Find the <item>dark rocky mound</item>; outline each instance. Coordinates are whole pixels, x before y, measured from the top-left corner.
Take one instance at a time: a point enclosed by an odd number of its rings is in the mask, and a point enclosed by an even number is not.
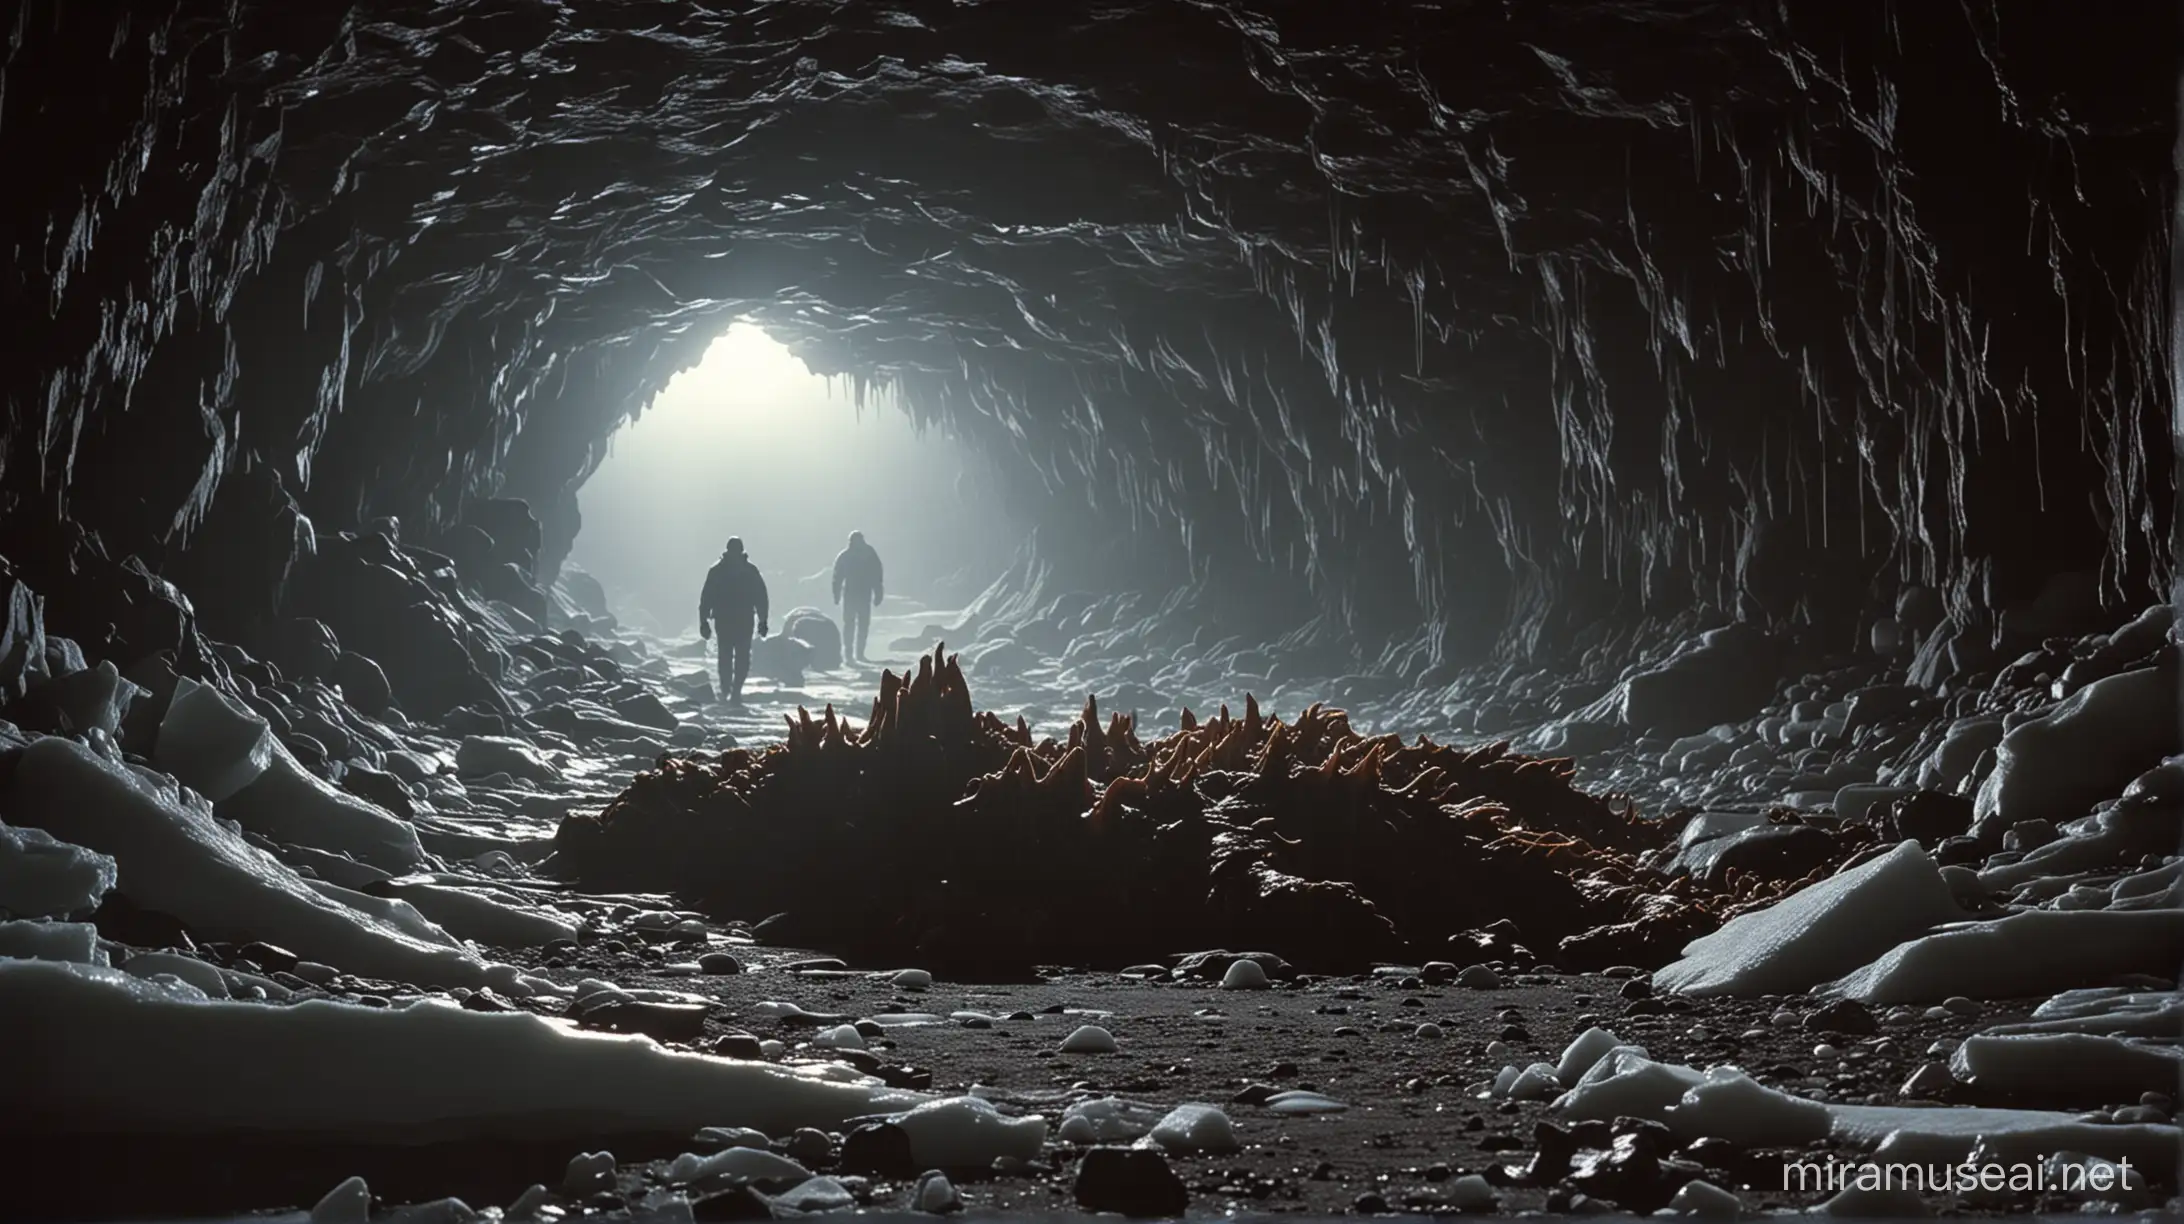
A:
[[[1144,743],[1127,715],[1101,722],[1092,700],[1062,744],[976,711],[959,666],[936,650],[907,681],[885,672],[868,725],[857,730],[829,707],[818,720],[800,710],[781,746],[730,750],[709,761],[665,756],[601,813],[569,817],[558,833],[557,867],[592,887],[669,890],[728,919],[779,916],[768,936],[878,962],[909,959],[948,972],[1012,971],[1036,964],[1129,965],[1188,947],[1246,946],[1270,948],[1308,968],[1343,971],[1376,960],[1440,957],[1467,932],[1504,920],[1563,963],[1661,962],[1739,907],[1765,903],[1802,884],[1746,874],[1673,882],[1640,862],[1673,831],[1572,787],[1569,761],[1523,757],[1501,742],[1471,749],[1354,732],[1343,712],[1314,705],[1291,724],[1263,714],[1248,696],[1242,718],[1220,715]],[[1854,831],[1838,836],[1822,874],[1865,843]]]

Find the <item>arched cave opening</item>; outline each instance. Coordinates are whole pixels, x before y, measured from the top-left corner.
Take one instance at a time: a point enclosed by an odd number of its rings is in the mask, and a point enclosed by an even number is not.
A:
[[[850,533],[866,534],[883,553],[885,585],[897,598],[883,605],[946,620],[996,578],[1028,534],[999,497],[997,476],[938,423],[922,424],[882,394],[863,403],[803,367],[794,355],[753,326],[732,325],[709,346],[701,362],[673,378],[641,415],[609,438],[578,491],[578,528],[567,559],[599,582],[615,611],[656,634],[693,632],[701,580],[729,537],[747,537],[779,611],[812,606],[839,618],[840,600],[831,586],[831,565]]]
[[[1222,1195],[1318,1210],[1808,1207],[1850,1191],[1769,1180],[1817,1144],[2139,1171],[2103,1193],[2008,1199],[2006,1208],[2177,1204],[2174,1041],[2184,925],[2184,756],[2176,630],[2178,20],[2160,5],[1846,0],[1462,3],[567,0],[148,1],[125,9],[25,0],[0,27],[5,427],[0,452],[0,1149],[38,1169],[153,1151],[129,1178],[10,1178],[36,1217],[161,1217],[323,1203],[327,1219],[444,1195],[625,1216],[956,1204],[1174,1214]],[[734,534],[778,593],[743,696],[692,623],[700,581]],[[889,559],[881,674],[841,661],[826,566],[850,529]],[[1139,1117],[1136,1099],[1229,1101],[1230,1116]],[[1940,1201],[1849,1196],[1838,1209],[1923,1211]]]

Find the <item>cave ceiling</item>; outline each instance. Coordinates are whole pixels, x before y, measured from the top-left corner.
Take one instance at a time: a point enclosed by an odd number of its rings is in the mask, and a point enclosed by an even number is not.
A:
[[[552,558],[575,529],[573,494],[611,435],[736,317],[751,317],[822,372],[901,391],[905,407],[982,447],[1033,505],[1273,560],[1345,605],[1484,606],[1579,584],[1681,600],[1735,578],[1770,524],[1793,551],[1943,584],[1991,581],[2001,521],[2031,568],[2097,567],[2114,588],[2166,580],[2168,243],[2177,23],[2162,6],[2034,0],[1341,3],[569,0],[154,1],[128,10],[29,0],[8,32],[0,124],[14,256],[4,489],[17,524],[64,514],[120,551],[170,559],[274,528],[286,542],[391,514],[432,523],[479,494],[525,496],[545,516]],[[2031,498],[2045,511],[2031,530],[2001,512]]]

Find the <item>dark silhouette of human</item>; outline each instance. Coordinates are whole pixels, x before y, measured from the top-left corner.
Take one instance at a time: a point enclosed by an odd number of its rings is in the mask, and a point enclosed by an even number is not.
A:
[[[855,662],[869,662],[866,651],[872,609],[879,603],[884,593],[883,567],[879,555],[866,541],[861,531],[853,531],[848,538],[848,544],[835,559],[832,587],[834,600],[843,606],[843,640],[845,653]]]
[[[730,705],[742,705],[741,693],[750,668],[754,622],[758,639],[768,636],[768,591],[762,576],[746,555],[741,538],[728,539],[720,560],[708,571],[700,597],[699,624],[701,638],[710,638],[716,626],[719,632],[718,661],[721,693]]]

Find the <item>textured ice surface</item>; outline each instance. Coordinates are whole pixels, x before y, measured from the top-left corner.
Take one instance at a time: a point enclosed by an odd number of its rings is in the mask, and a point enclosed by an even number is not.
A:
[[[1554,1104],[1556,1112],[1571,1119],[1651,1118],[1688,1131],[1734,1138],[1804,1134],[1813,1127],[1816,1109],[1826,1116],[1825,1136],[1869,1149],[1886,1141],[1890,1159],[1939,1165],[1958,1163],[1982,1143],[1997,1161],[2036,1159],[2064,1150],[2113,1160],[2122,1158],[2167,1177],[2176,1168],[2181,1131],[2173,1125],[2086,1123],[2074,1113],[2047,1110],[1844,1105],[1810,1102],[1749,1082],[1740,1071],[1723,1067],[1709,1071],[1652,1061],[1635,1051],[1618,1049]]]
[[[7,796],[15,818],[111,856],[117,863],[122,889],[135,904],[176,917],[200,937],[233,941],[268,940],[307,958],[363,975],[433,986],[481,985],[486,966],[440,932],[437,945],[326,894],[343,890],[313,885],[169,788],[137,771],[106,761],[71,740],[48,736],[25,749]],[[406,905],[351,893],[351,897],[386,908]]]
[[[2085,1033],[1975,1035],[1960,1043],[1949,1064],[1956,1079],[2015,1102],[2061,1106],[2134,1099],[2149,1091],[2173,1096],[2184,1074],[2184,1052],[2173,1046],[2156,1046]]]
[[[0,822],[0,917],[34,918],[65,917],[94,909],[116,883],[116,865],[111,857],[56,839],[44,829],[11,827]]]
[[[1900,945],[1867,966],[1844,977],[1836,987],[1847,996],[1871,1003],[1933,1003],[1956,995],[1974,998],[2016,998],[2103,984],[2125,974],[2173,972],[2184,959],[2184,911],[2031,910],[1995,920],[1958,924]]]
[[[25,1077],[12,1085],[0,1130],[36,1129],[46,1133],[186,1133],[197,1136],[239,1131],[422,1142],[466,1138],[575,1138],[622,1133],[687,1134],[707,1125],[744,1125],[778,1136],[802,1126],[837,1126],[846,1118],[906,1108],[923,1099],[864,1079],[835,1083],[791,1069],[668,1051],[644,1037],[584,1033],[528,1013],[478,1013],[435,999],[398,1009],[375,1009],[319,1000],[281,1007],[189,999],[117,970],[31,961],[0,961],[0,1048],[40,1050],[41,1061],[69,1072]]]
[[[153,761],[208,800],[219,803],[256,780],[271,761],[273,741],[266,721],[220,691],[185,677],[178,679],[175,692],[160,725]]]
[[[1804,991],[1860,968],[1903,942],[1964,916],[1932,858],[1914,842],[1906,841],[1887,853],[1805,889],[1769,907],[1739,915],[1718,930],[1688,944],[1681,959],[1659,970],[1652,978],[1656,989],[1694,995],[1753,995]]]

